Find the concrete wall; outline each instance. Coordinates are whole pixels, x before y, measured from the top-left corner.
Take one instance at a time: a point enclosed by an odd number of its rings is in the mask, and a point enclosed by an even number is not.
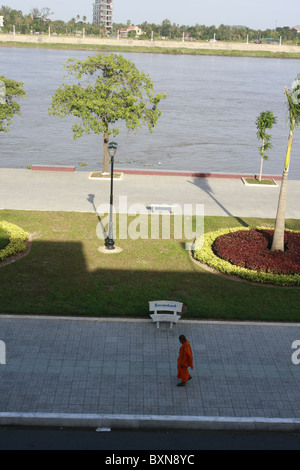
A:
[[[136,46],[153,48],[151,47],[174,48],[200,49],[223,50],[256,51],[278,52],[291,53],[300,53],[300,47],[298,46],[255,44],[238,43],[218,42],[215,43],[211,42],[164,41],[150,41],[126,39],[107,38],[103,39],[97,38],[90,38],[68,37],[41,35],[26,35],[0,34],[0,42],[19,42],[33,44],[78,44],[91,45],[128,46],[134,47]]]

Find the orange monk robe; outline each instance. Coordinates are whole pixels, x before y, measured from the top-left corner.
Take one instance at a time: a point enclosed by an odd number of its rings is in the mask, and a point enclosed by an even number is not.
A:
[[[193,370],[193,356],[190,344],[188,340],[186,340],[186,342],[181,346],[177,363],[178,374],[176,378],[181,379],[182,383],[184,383],[188,381],[190,376],[189,375],[188,367],[192,368]]]

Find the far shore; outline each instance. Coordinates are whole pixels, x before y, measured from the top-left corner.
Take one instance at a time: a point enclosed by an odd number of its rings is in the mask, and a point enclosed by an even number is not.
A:
[[[0,47],[38,48],[53,49],[98,51],[121,52],[157,53],[179,55],[183,54],[194,55],[212,55],[238,57],[274,58],[289,59],[300,59],[300,46],[296,45],[281,45],[228,42],[173,41],[167,40],[153,41],[128,39],[106,38],[90,38],[57,36],[35,35],[22,35],[0,34]]]

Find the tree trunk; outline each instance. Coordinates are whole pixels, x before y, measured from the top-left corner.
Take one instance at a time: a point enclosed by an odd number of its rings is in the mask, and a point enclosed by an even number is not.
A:
[[[109,141],[109,134],[106,132],[104,132],[104,158],[103,169],[103,173],[110,173],[110,161],[108,149]]]
[[[264,155],[263,157],[264,153],[264,148],[265,140],[263,140],[262,149],[261,163],[260,172],[259,181],[263,180],[262,179],[262,173],[263,167]]]
[[[288,170],[284,170],[279,199],[275,227],[272,245],[271,250],[274,251],[284,251],[284,240],[285,224],[286,202],[287,191],[288,175]]]
[[[288,177],[291,152],[293,140],[293,129],[290,132],[287,151],[286,155],[285,164],[281,186],[278,205],[275,227],[271,251],[284,251],[284,242],[285,220],[286,207],[287,189]]]
[[[262,175],[263,165],[263,160],[264,160],[262,156],[261,159],[261,165],[260,170],[259,181],[263,180],[262,179]]]

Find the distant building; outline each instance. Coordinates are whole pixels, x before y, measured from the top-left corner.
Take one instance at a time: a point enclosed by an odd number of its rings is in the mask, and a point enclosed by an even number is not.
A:
[[[295,26],[291,29],[295,29],[299,34],[300,32],[300,25],[297,25]]]
[[[95,0],[95,2],[93,5],[93,22],[99,25],[99,26],[103,26],[106,29],[107,33],[110,33],[112,29],[113,4],[113,0]]]
[[[119,34],[121,38],[127,38],[130,32],[131,32],[135,33],[135,37],[138,37],[144,34],[147,34],[142,29],[136,26],[130,26],[129,28],[125,29],[120,29]]]
[[[0,28],[4,27],[4,16],[0,16]]]

